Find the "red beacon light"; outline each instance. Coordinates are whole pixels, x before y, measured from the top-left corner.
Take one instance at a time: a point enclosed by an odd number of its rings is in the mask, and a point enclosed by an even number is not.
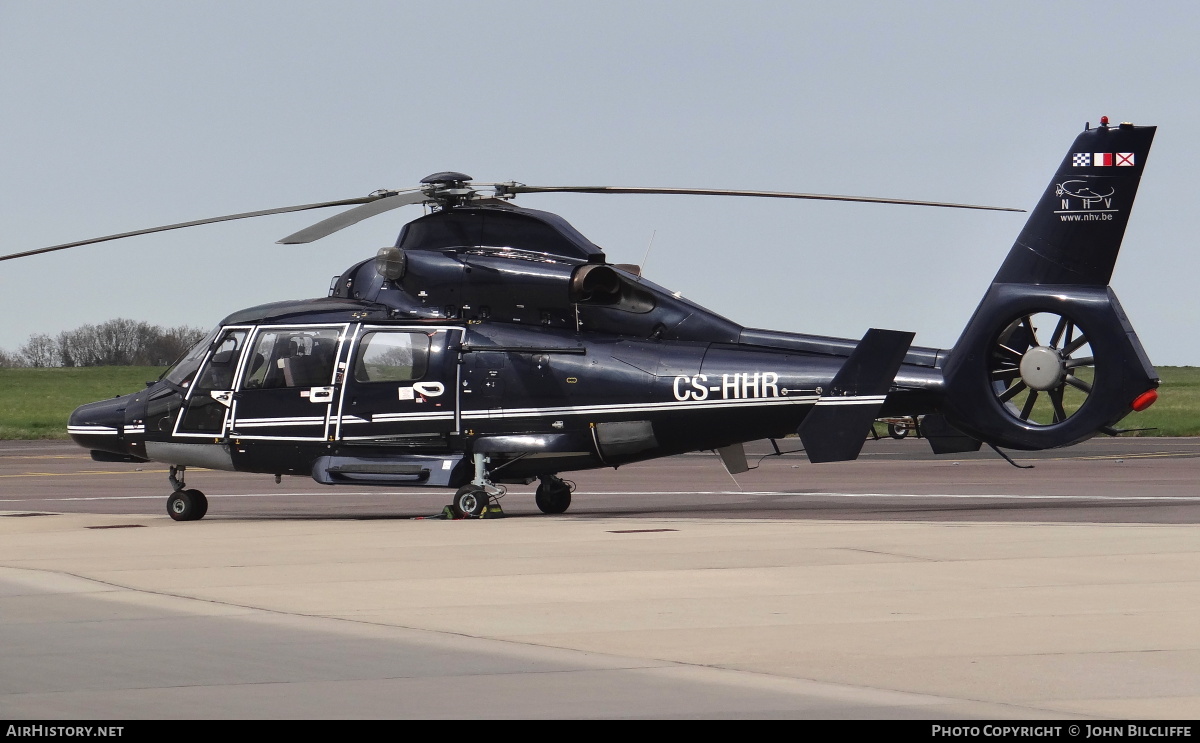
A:
[[[1158,394],[1156,389],[1150,389],[1137,396],[1131,403],[1131,408],[1135,411],[1140,412],[1145,410],[1151,406],[1158,398]]]
[[[1106,128],[1109,124],[1109,118],[1105,115],[1100,118],[1100,125]]]

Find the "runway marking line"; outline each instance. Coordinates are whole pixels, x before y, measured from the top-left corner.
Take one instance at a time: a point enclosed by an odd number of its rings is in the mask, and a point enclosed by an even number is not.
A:
[[[164,473],[170,472],[167,468],[160,470],[139,470],[134,472],[102,470],[86,470],[60,473],[46,472],[29,472],[13,474],[0,475],[0,479],[5,478],[34,477],[57,477],[90,475],[124,475]]]
[[[1019,461],[1084,461],[1162,458],[1196,457],[1196,454],[1188,452],[1162,452],[1064,457],[1020,458]],[[113,475],[160,474],[169,472],[169,469],[139,469],[134,471],[124,470],[86,470],[56,473],[50,472],[30,472],[0,475],[0,479],[24,477],[63,477],[89,475]],[[944,463],[950,461],[972,461],[947,459],[929,459],[907,460],[913,462]],[[80,459],[84,457],[46,456],[44,457],[22,457],[27,458]],[[208,471],[204,468],[192,467],[188,471],[199,472]],[[977,461],[998,461],[989,459]]]
[[[1086,456],[1041,458],[1042,461],[1096,460],[1121,459],[1154,458],[1189,457],[1196,457],[1196,454],[1189,452],[1144,452],[1146,453],[1099,455],[1092,455]],[[1037,461],[1037,458],[1026,458],[1026,461]]]
[[[133,471],[123,470],[79,470],[68,472],[30,472],[0,475],[0,479],[6,478],[29,477],[61,477],[91,475],[124,475],[157,474],[169,473],[169,469],[138,469]],[[189,466],[187,472],[191,473],[208,472],[212,470],[199,467]]]
[[[962,499],[1035,500],[1158,502],[1200,502],[1200,496],[1113,496],[1067,495],[991,494],[968,494],[862,493],[767,491],[595,491],[581,494],[586,495],[629,495],[646,496],[669,495],[726,496],[777,496],[843,498]],[[208,499],[238,498],[320,496],[362,496],[373,495],[392,496],[415,495],[444,495],[450,490],[434,491],[397,491],[309,492],[271,493],[208,494]],[[42,497],[0,499],[0,504],[30,501],[90,501],[160,499],[166,496],[156,495],[131,496],[97,496],[48,498]]]

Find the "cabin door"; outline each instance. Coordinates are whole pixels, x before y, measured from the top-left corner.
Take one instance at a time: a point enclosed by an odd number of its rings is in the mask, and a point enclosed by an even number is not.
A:
[[[338,438],[347,441],[424,445],[444,444],[449,433],[458,431],[458,345],[461,341],[461,327],[405,327],[364,325],[358,330],[346,371]]]
[[[205,439],[217,439],[223,437],[227,429],[236,373],[245,347],[245,342],[252,329],[248,327],[226,327],[209,350],[205,359],[191,383],[185,380],[183,384],[187,387],[184,404],[171,435],[179,437]]]
[[[248,353],[240,371],[233,399],[229,436],[249,440],[327,440],[333,431],[331,423],[336,421],[335,407],[339,398],[339,381],[335,372],[344,350],[348,325],[308,325],[260,326],[250,340]]]

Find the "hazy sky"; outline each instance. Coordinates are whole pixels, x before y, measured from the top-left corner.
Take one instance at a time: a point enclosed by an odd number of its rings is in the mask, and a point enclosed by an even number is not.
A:
[[[381,187],[408,188],[432,171],[460,170],[482,181],[516,180],[533,185],[681,186],[824,192],[1032,207],[1080,128],[1102,116],[1160,126],[1112,283],[1155,363],[1199,365],[1195,180],[1200,157],[1186,130],[1200,121],[1200,5],[1192,3],[1003,2],[400,2],[0,0],[0,173],[0,254],[214,215],[359,196]],[[859,338],[871,326],[917,331],[917,344],[951,347],[1022,225],[1025,215],[893,206],[669,196],[526,195],[518,203],[559,213],[606,250],[612,262],[641,262],[653,234],[647,276],[745,325]],[[151,235],[0,264],[0,348],[14,350],[34,332],[51,333],[117,317],[210,327],[232,311],[263,302],[324,295],[332,276],[386,244],[421,210],[411,207],[367,221],[312,245],[284,247],[273,241],[334,212],[308,212]]]

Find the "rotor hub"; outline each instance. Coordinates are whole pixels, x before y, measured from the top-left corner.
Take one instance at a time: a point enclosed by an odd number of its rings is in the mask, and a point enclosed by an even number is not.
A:
[[[1059,351],[1054,348],[1046,346],[1039,346],[1028,349],[1021,359],[1019,368],[1022,381],[1030,388],[1034,390],[1043,391],[1054,389],[1061,385],[1067,374],[1065,362]]]
[[[448,187],[459,186],[466,184],[472,180],[471,176],[458,172],[448,171],[444,171],[428,175],[420,181],[423,184]]]
[[[429,175],[421,180],[421,190],[436,204],[435,209],[442,209],[456,207],[466,202],[475,195],[475,190],[470,186],[471,176],[458,172],[446,171]]]

